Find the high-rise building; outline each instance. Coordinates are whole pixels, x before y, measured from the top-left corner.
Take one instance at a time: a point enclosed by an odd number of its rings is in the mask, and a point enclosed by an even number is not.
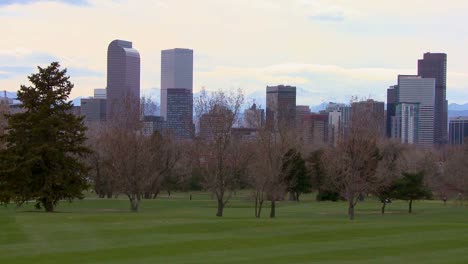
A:
[[[410,135],[414,132],[414,143],[423,146],[428,147],[434,144],[434,113],[435,91],[435,78],[424,78],[414,75],[398,75],[397,99],[396,112],[393,124],[392,132],[393,136],[401,139],[403,143],[411,143],[409,138],[401,138],[405,135]],[[411,121],[413,117],[417,120]],[[414,125],[409,124],[414,121]],[[415,132],[410,131],[415,129]]]
[[[384,102],[374,101],[376,100],[369,99],[369,100],[357,102],[352,103],[351,109],[352,113],[352,117],[351,122],[356,118],[360,118],[364,113],[366,117],[373,120],[367,120],[369,125],[372,125],[374,129],[378,132],[379,136],[385,136],[385,106]]]
[[[323,146],[327,144],[328,140],[328,122],[329,118],[328,114],[310,114],[302,116],[302,121],[300,126],[301,130],[303,144],[314,147],[318,148]]]
[[[109,44],[107,62],[107,120],[117,120],[122,121],[125,115],[125,120],[139,120],[140,88],[140,56],[137,50],[132,47],[132,42],[121,40],[114,40]]]
[[[166,128],[173,131],[176,136],[180,138],[190,138],[193,134],[193,50],[176,48],[177,49],[162,50],[161,55],[161,116],[166,120]]]
[[[106,121],[107,110],[106,99],[88,98],[82,98],[81,101],[81,105],[80,114],[84,116],[85,117],[84,121],[87,122],[102,122]]]
[[[455,145],[460,145],[468,143],[466,140],[467,140],[468,134],[468,116],[464,116],[462,117],[454,117],[450,119],[449,130],[449,134],[450,144]]]
[[[106,89],[105,89],[97,88],[99,89],[94,89],[94,98],[97,99],[107,99],[107,93]]]
[[[387,91],[387,102],[386,123],[386,135],[388,138],[392,137],[392,117],[394,117],[395,116],[397,100],[397,86],[391,86]]]
[[[448,104],[446,98],[447,63],[447,55],[444,53],[425,53],[423,59],[418,60],[418,75],[424,78],[435,78],[435,93],[434,116],[434,143],[439,144],[446,144],[448,141],[447,129],[448,121]]]
[[[243,119],[243,126],[246,128],[252,128],[257,129],[261,128],[265,126],[265,110],[263,109],[258,108],[256,104],[254,103],[250,108],[245,110],[244,112]]]
[[[419,141],[418,135],[419,127],[418,119],[419,121],[419,103],[401,103],[397,105],[395,111],[395,119],[394,123],[396,128],[394,134],[396,138],[400,138],[402,143],[411,144],[417,144]]]
[[[294,129],[295,125],[296,118],[296,87],[290,86],[280,85],[278,86],[267,86],[266,90],[267,96],[266,101],[266,126],[274,130],[278,130],[280,128],[290,128]]]
[[[193,112],[193,94],[191,90],[187,89],[168,89],[166,93],[167,110],[166,115],[165,124],[165,128],[173,133],[178,138],[183,138],[185,139],[190,138],[194,135]]]
[[[148,116],[144,116],[143,121],[143,132],[144,134],[149,136],[156,132],[162,133],[165,128],[165,124],[164,119],[160,116],[156,116],[150,115]]]

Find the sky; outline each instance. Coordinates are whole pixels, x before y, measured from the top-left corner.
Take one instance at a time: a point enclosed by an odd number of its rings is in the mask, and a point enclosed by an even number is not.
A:
[[[417,61],[426,52],[444,52],[448,54],[448,78],[447,97],[450,103],[468,103],[468,15],[468,0],[391,0],[139,0],[0,0],[0,90],[16,91],[22,83],[28,85],[27,76],[35,71],[36,66],[46,66],[53,61],[58,61],[67,68],[75,86],[72,97],[93,95],[93,88],[105,88],[107,46],[114,39],[130,40],[141,55],[141,90],[148,90],[160,87],[160,53],[162,49],[177,48],[189,48],[194,50],[194,90],[242,89],[246,95],[253,94],[262,95],[267,85],[287,84],[297,86],[301,91],[297,103],[312,105],[330,101],[347,102],[354,96],[385,101],[386,89],[397,82],[397,74],[417,74]]]

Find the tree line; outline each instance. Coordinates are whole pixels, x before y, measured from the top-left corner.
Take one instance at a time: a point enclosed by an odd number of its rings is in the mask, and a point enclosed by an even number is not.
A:
[[[279,119],[275,125],[262,125],[258,116],[246,116],[244,122],[255,129],[255,134],[248,136],[232,132],[240,120],[245,101],[242,91],[218,91],[210,93],[203,91],[193,100],[198,129],[204,124],[205,135],[188,140],[179,139],[169,131],[158,132],[148,135],[144,133],[144,124],[128,100],[124,98],[122,112],[119,117],[100,124],[84,124],[83,118],[71,114],[72,105],[68,100],[73,84],[57,62],[45,68],[38,67],[39,72],[28,77],[33,86],[21,86],[18,96],[26,112],[6,116],[0,120],[0,200],[4,203],[14,202],[19,205],[32,200],[36,201],[36,206],[51,212],[60,200],[83,199],[83,191],[93,189],[100,198],[123,195],[128,198],[131,211],[138,211],[141,199],[154,199],[163,191],[169,194],[174,190],[203,190],[211,192],[217,203],[216,216],[220,217],[235,192],[242,189],[250,191],[255,217],[261,217],[265,203],[269,203],[269,217],[276,217],[278,201],[288,200],[298,202],[303,193],[317,192],[317,200],[347,200],[349,218],[354,219],[357,204],[370,196],[378,198],[383,206],[379,209],[384,213],[387,204],[393,199],[407,200],[410,214],[413,200],[435,198],[445,200],[455,198],[461,201],[468,199],[468,146],[422,149],[385,139],[381,134],[379,121],[370,110],[354,113],[349,131],[334,145],[307,145],[303,139],[304,131],[291,126],[289,121]]]

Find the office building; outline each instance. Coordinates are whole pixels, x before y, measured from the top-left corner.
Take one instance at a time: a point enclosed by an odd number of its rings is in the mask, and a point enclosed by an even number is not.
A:
[[[356,102],[352,103],[351,110],[352,113],[351,122],[353,122],[353,119],[365,117],[369,129],[375,129],[378,136],[385,136],[385,103],[370,99],[364,101]]]
[[[151,115],[147,116],[144,116],[143,121],[143,133],[148,136],[149,136],[156,132],[163,133],[163,132],[165,128],[165,122],[163,117],[159,116],[156,116]]]
[[[243,119],[243,126],[246,128],[253,128],[257,129],[261,128],[265,126],[265,110],[263,109],[258,108],[256,104],[254,103],[250,108],[245,110],[244,112]]]
[[[108,90],[104,89],[98,88],[100,89],[94,89],[94,98],[97,99],[107,99],[107,91]]]
[[[323,146],[327,144],[328,140],[328,122],[329,118],[328,114],[310,114],[302,116],[300,128],[302,141],[304,145],[313,148],[318,148]]]
[[[166,110],[165,128],[173,133],[178,138],[183,138],[185,139],[193,137],[194,133],[193,114],[193,94],[191,90],[187,89],[168,89],[166,93],[167,111]]]
[[[81,100],[80,115],[85,116],[84,121],[87,122],[105,122],[107,118],[107,106],[106,99],[88,98],[82,98]]]
[[[166,120],[166,129],[171,130],[179,138],[190,138],[193,134],[193,50],[176,48],[177,49],[162,50],[161,55],[161,104],[160,102],[161,116]]]
[[[278,86],[267,86],[266,91],[267,95],[266,96],[266,125],[271,129],[276,131],[280,129],[295,129],[296,113],[296,87],[290,86],[280,85]]]
[[[140,56],[137,50],[132,47],[132,42],[121,40],[115,40],[110,43],[108,48],[107,67],[107,120],[129,122],[139,119],[140,91]]]
[[[418,60],[418,75],[424,78],[431,78],[435,79],[435,91],[434,114],[434,143],[439,144],[446,144],[448,141],[447,129],[448,119],[448,103],[446,99],[447,66],[447,55],[443,53],[425,53],[422,59]]]
[[[455,145],[460,145],[468,143],[468,116],[465,116],[461,117],[454,117],[450,119],[449,128],[449,136],[450,144]]]
[[[397,86],[391,86],[387,91],[387,101],[386,122],[385,126],[386,130],[386,136],[391,139],[392,131],[392,117],[394,117],[396,112],[396,106],[398,98],[397,97]]]
[[[396,118],[393,118],[393,136],[400,139],[404,143],[413,143],[425,147],[431,147],[434,143],[434,113],[435,91],[435,78],[424,78],[414,75],[399,75],[397,91]],[[409,135],[411,135],[415,133],[413,140]],[[414,133],[409,130],[415,129]],[[409,124],[414,121],[414,125]],[[411,121],[414,116],[415,120]],[[406,122],[410,122],[406,126]]]

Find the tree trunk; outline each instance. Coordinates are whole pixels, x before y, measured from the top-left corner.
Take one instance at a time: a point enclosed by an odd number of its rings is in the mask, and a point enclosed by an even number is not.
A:
[[[138,212],[139,203],[140,199],[139,200],[139,196],[138,194],[138,199],[136,194],[131,194],[133,195],[127,195],[129,198],[131,205],[131,211],[134,212]]]
[[[107,195],[108,200],[109,199],[112,198],[112,192],[108,192]]]
[[[354,216],[355,214],[354,209],[355,205],[354,203],[354,199],[350,199],[349,201],[348,214],[350,220],[354,220]]]
[[[48,199],[44,199],[43,201],[43,205],[45,210],[45,212],[54,212],[54,205],[52,201]]]
[[[218,203],[216,216],[218,217],[222,217],[223,215],[224,204],[222,199],[218,199]]]
[[[409,209],[408,211],[411,215],[412,211],[412,204],[413,200],[411,198],[409,201]]]
[[[382,215],[385,214],[386,202],[384,202],[386,201],[382,202],[381,213]]]
[[[271,218],[275,218],[276,214],[276,204],[275,200],[272,200],[271,203],[270,219]]]
[[[300,193],[296,193],[296,202],[299,202],[300,200],[299,201]]]
[[[157,190],[156,191],[153,195],[153,199],[156,199],[159,193],[159,189]]]

